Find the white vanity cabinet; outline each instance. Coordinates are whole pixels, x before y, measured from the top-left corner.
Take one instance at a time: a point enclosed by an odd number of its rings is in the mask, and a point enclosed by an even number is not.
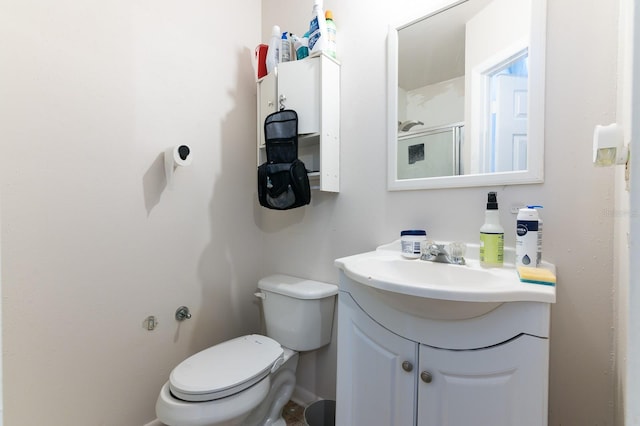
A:
[[[456,319],[429,318],[429,312],[406,313],[392,305],[384,291],[371,289],[351,279],[341,270],[338,316],[338,348],[336,425],[451,426],[485,425],[498,426],[542,426],[547,424],[549,303],[513,302],[499,304],[495,309],[476,317]]]
[[[298,155],[309,171],[310,182],[313,187],[324,191],[339,192],[339,162],[340,140],[339,134],[340,114],[340,64],[323,53],[296,61],[280,63],[275,71],[260,79],[257,84],[257,165],[266,162],[264,134],[264,122],[266,117],[279,109],[292,109],[298,113]]]
[[[339,297],[338,310],[338,332],[337,403],[336,426],[359,425],[391,425],[398,426],[415,424],[415,400],[417,347],[416,343],[392,333],[372,320],[362,311],[348,294],[341,293]],[[403,370],[403,363],[408,363]]]
[[[547,417],[546,392],[545,388],[547,381],[546,369],[538,365],[539,359],[545,359],[548,350],[547,339],[523,335],[508,342],[484,349],[455,351],[419,345],[417,404],[417,425],[422,426],[449,425],[536,426],[545,425]]]

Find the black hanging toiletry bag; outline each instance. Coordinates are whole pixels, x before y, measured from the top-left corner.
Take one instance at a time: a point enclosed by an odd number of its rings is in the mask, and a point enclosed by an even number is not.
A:
[[[286,210],[310,204],[311,192],[306,167],[302,161],[298,159],[298,122],[297,113],[293,110],[281,110],[266,117],[264,125],[266,152],[267,161],[258,167],[258,198],[261,205],[267,208],[279,210]]]

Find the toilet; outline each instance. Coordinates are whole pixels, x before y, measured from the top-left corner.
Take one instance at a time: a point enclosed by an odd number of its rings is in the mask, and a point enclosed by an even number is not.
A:
[[[264,425],[285,426],[281,408],[289,401],[295,386],[295,374],[298,361],[298,352],[315,350],[330,343],[336,295],[339,289],[335,285],[284,275],[273,275],[259,280],[257,296],[262,300],[266,330],[266,336],[255,334],[238,337],[211,347],[189,357],[173,369],[168,380],[162,388],[156,403],[156,415],[161,422],[169,426],[199,426],[232,425],[260,426]]]

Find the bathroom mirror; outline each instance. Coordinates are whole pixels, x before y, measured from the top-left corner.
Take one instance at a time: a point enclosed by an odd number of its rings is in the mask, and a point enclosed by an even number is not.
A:
[[[422,11],[415,20],[390,27],[388,41],[388,190],[396,190],[538,183],[543,181],[546,0],[459,0],[443,8]]]

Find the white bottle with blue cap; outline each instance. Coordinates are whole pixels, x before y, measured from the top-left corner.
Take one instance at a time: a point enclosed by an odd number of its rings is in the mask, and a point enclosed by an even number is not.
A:
[[[291,41],[289,35],[286,31],[282,33],[280,51],[279,49],[280,56],[279,63],[288,62],[292,60],[292,56],[291,52],[292,50]]]
[[[310,53],[321,52],[325,50],[328,36],[327,33],[327,27],[322,0],[314,0],[313,6],[312,17],[310,22],[308,48]]]
[[[281,43],[280,28],[278,25],[274,25],[272,29],[272,33],[271,37],[269,41],[267,53],[266,58],[266,64],[267,72],[270,73],[276,68],[280,59],[280,45]]]
[[[516,233],[516,242],[515,246],[516,256],[516,265],[520,266],[539,267],[542,255],[542,228],[539,215],[536,209],[542,206],[528,206],[520,209],[517,216]]]
[[[538,229],[537,252],[537,265],[540,266],[542,259],[542,247],[543,225],[543,220],[538,209],[542,209],[544,207],[540,205],[528,205],[527,208],[534,209],[538,212]]]

